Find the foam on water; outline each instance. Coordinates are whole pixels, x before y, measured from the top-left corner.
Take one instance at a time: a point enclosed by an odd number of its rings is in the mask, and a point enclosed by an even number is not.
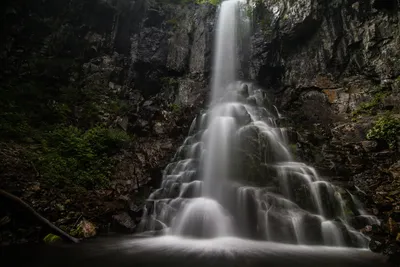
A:
[[[175,218],[172,224],[171,231],[172,234],[181,236],[209,238],[220,236],[228,236],[234,234],[231,225],[231,220],[220,204],[213,199],[203,198],[196,198],[183,208],[182,212]]]

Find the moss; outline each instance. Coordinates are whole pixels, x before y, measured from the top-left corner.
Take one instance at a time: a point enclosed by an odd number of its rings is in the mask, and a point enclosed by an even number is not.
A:
[[[379,87],[372,91],[373,97],[371,101],[361,103],[358,107],[357,109],[352,112],[352,116],[355,117],[362,114],[370,114],[381,104],[383,99],[391,93],[386,91],[385,90]]]
[[[172,18],[168,20],[167,19],[167,24],[172,25],[170,26],[176,27],[178,23],[178,20],[176,18]]]
[[[175,103],[171,104],[170,103],[169,107],[172,111],[174,113],[180,113],[181,111],[181,106]]]
[[[43,239],[43,241],[47,244],[49,244],[57,242],[63,240],[58,236],[53,234],[50,234],[46,235]]]
[[[385,141],[389,146],[390,148],[394,148],[397,147],[397,139],[400,132],[400,119],[395,117],[392,114],[388,113],[383,116],[382,116],[375,122],[373,127],[368,131],[367,135],[367,139],[371,140],[372,139]]]

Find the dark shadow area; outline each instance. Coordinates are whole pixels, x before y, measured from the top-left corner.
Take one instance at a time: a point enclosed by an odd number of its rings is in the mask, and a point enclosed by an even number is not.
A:
[[[332,267],[381,267],[390,266],[384,257],[366,250],[320,247],[293,246],[264,242],[256,242],[232,238],[201,240],[193,240],[170,237],[165,237],[149,239],[135,239],[131,237],[113,237],[87,241],[81,244],[71,245],[62,244],[50,246],[40,245],[32,245],[3,247],[0,254],[3,267],[14,266],[36,266],[44,267],[48,266],[99,267],[111,266],[126,267],[130,266],[141,267],[165,266],[194,267],[210,266],[217,267],[239,266],[244,267],[290,267],[294,266],[301,267],[313,267],[317,266]]]

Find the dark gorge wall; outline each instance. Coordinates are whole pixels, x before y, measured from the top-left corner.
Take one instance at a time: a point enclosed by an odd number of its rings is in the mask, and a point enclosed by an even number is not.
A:
[[[57,225],[72,229],[84,217],[105,231],[114,215],[114,224],[126,231],[133,231],[150,188],[158,186],[163,168],[171,158],[187,133],[190,123],[207,98],[215,7],[210,5],[183,4],[176,1],[80,0],[30,1],[1,1],[0,6],[1,22],[0,113],[0,187],[19,196]],[[348,0],[266,0],[260,1],[252,12],[255,20],[251,42],[250,71],[243,74],[256,81],[274,96],[276,104],[283,115],[280,124],[289,128],[290,147],[298,159],[316,167],[323,177],[345,187],[360,198],[370,212],[384,221],[381,229],[362,229],[380,242],[376,245],[387,243],[395,251],[400,207],[399,174],[400,40],[399,3],[395,0],[352,1]],[[24,226],[25,217],[12,212],[0,202],[1,243],[6,243],[27,238],[37,239],[37,230]],[[99,151],[92,151],[93,144],[101,144]],[[114,130],[110,136],[108,129]]]
[[[368,228],[363,230],[379,241],[372,244],[374,250],[382,250],[381,244],[385,244],[393,250],[399,250],[394,244],[394,239],[399,239],[398,229],[400,205],[399,181],[400,177],[400,139],[400,6],[397,0],[378,0],[360,1],[340,0],[326,1],[318,0],[274,1],[259,1],[254,14],[256,22],[252,43],[251,78],[256,80],[275,96],[275,102],[285,118],[281,119],[281,124],[289,127],[290,146],[298,159],[306,162],[317,168],[322,176],[336,184],[343,186],[359,197],[370,213],[378,216],[383,222],[383,229]]]
[[[161,177],[161,171],[173,155],[186,134],[191,121],[202,106],[207,94],[211,42],[215,11],[215,7],[209,5],[181,4],[171,1],[121,0],[79,0],[40,1],[31,0],[27,1],[1,1],[1,22],[0,111],[0,187],[20,197],[57,225],[70,230],[83,218],[93,221],[100,230],[107,229],[113,215],[116,225],[127,231],[133,230],[150,187],[157,187]],[[24,225],[27,219],[24,215],[12,213],[14,207],[1,204],[0,209],[3,229],[0,242],[6,243],[25,238],[37,239],[37,231]]]

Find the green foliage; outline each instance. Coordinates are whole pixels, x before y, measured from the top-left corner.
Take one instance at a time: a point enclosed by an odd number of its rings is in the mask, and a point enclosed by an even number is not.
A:
[[[32,137],[33,129],[54,123],[62,118],[61,114],[54,108],[56,101],[55,101],[58,90],[51,89],[34,81],[25,81],[11,80],[6,83],[0,85],[0,139],[10,140],[9,139],[26,141],[27,137]]]
[[[23,4],[10,1],[10,5],[18,14],[19,19],[23,22],[24,31],[20,33],[6,30],[4,38],[12,37],[20,40],[17,45],[11,45],[4,50],[3,56],[5,69],[0,80],[0,144],[9,143],[22,149],[18,156],[25,157],[33,163],[34,167],[31,171],[40,176],[41,183],[59,186],[76,186],[80,189],[101,187],[108,182],[115,164],[115,156],[129,138],[126,133],[104,126],[115,124],[118,118],[123,118],[129,107],[126,103],[121,87],[110,86],[109,80],[117,81],[116,73],[111,73],[110,77],[106,77],[83,64],[103,51],[93,51],[91,43],[77,35],[86,35],[86,29],[81,29],[80,34],[76,34],[76,26],[83,25],[101,30],[95,19],[87,18],[87,12],[99,3],[95,0],[87,0],[77,1],[73,0],[62,8],[43,11],[43,6],[39,6],[32,2]],[[127,10],[130,1],[117,0],[111,4],[119,10]],[[5,28],[14,29],[16,21],[8,21]],[[107,2],[100,6],[114,13]],[[12,175],[19,175],[19,170],[15,170]],[[24,8],[30,12],[19,13]],[[37,29],[42,29],[37,35]]]
[[[44,183],[54,186],[80,186],[88,189],[106,186],[116,162],[112,158],[121,148],[123,144],[129,140],[129,136],[124,131],[98,126],[101,122],[100,117],[106,115],[111,118],[126,111],[124,104],[116,98],[95,87],[86,88],[84,91],[74,87],[69,86],[58,89],[52,89],[37,82],[12,81],[11,83],[1,85],[0,92],[0,141],[5,142],[13,141],[26,145],[27,156],[35,165]]]
[[[377,120],[372,128],[368,131],[367,135],[367,139],[374,139],[383,140],[388,144],[390,148],[395,148],[397,145],[397,139],[399,135],[400,131],[400,119],[395,117],[392,115],[388,113]]]
[[[73,126],[60,126],[45,135],[40,148],[32,154],[38,170],[45,182],[58,186],[75,185],[81,186],[88,189],[99,188],[108,184],[110,175],[115,163],[112,157],[130,138],[124,131],[106,128],[103,126],[97,126],[86,131]]]
[[[105,121],[112,122],[116,117],[124,114],[128,108],[118,95],[107,87],[96,84],[85,84],[81,87],[71,84],[68,78],[69,74],[75,63],[71,60],[37,58],[28,60],[30,78],[20,79],[16,78],[5,80],[0,83],[0,142],[16,142],[25,147],[26,155],[34,164],[43,182],[57,187],[70,186],[78,186],[90,189],[105,186],[108,182],[115,164],[114,156],[129,139],[128,135],[122,131],[105,127]]]
[[[13,112],[5,112],[1,114],[0,119],[0,136],[4,138],[11,138],[24,139],[31,132],[31,128],[29,124],[27,122],[25,117],[21,114]]]
[[[371,114],[372,111],[379,106],[383,99],[388,95],[389,95],[389,92],[386,92],[378,88],[378,89],[373,92],[372,91],[373,97],[374,98],[370,101],[361,103],[356,110],[353,111],[352,114],[353,117],[363,114]]]

